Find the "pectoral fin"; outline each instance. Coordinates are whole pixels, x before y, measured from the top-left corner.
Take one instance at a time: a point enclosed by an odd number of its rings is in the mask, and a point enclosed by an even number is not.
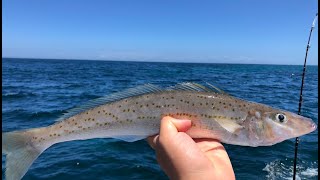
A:
[[[216,122],[218,122],[220,126],[227,130],[227,131],[231,133],[236,134],[243,128],[244,128],[244,127],[240,125],[236,122],[231,120],[219,120]]]

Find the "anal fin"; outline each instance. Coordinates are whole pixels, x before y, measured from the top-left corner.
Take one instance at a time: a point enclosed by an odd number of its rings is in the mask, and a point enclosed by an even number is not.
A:
[[[144,136],[140,135],[142,136],[136,135],[127,135],[125,136],[116,136],[111,138],[113,138],[121,140],[128,142],[134,142],[139,140],[147,138],[145,137],[147,136]]]

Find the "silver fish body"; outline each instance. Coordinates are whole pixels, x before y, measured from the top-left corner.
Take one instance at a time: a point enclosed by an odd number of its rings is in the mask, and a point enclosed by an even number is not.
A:
[[[312,120],[289,112],[277,109],[261,104],[247,101],[233,97],[224,93],[218,92],[194,83],[186,83],[169,90],[160,90],[151,86],[148,91],[139,94],[133,89],[123,94],[119,94],[110,99],[107,98],[107,103],[94,106],[80,111],[48,127],[39,128],[23,131],[11,132],[3,134],[3,151],[7,154],[6,179],[18,179],[22,177],[34,160],[46,149],[54,144],[67,141],[97,138],[116,138],[131,142],[142,139],[155,134],[159,133],[160,121],[163,116],[169,116],[179,119],[190,119],[192,122],[192,127],[186,132],[193,138],[209,138],[216,139],[222,142],[230,144],[246,146],[269,146],[283,141],[287,139],[303,135],[313,131],[316,127]],[[18,158],[21,153],[31,158],[27,163],[21,165],[10,163],[18,160]],[[23,171],[16,172],[15,169],[23,169]],[[18,151],[11,149],[18,147]]]
[[[146,94],[141,96],[125,99],[112,103],[100,106],[78,114],[44,129],[44,134],[40,138],[55,142],[60,142],[73,140],[97,138],[117,138],[129,141],[139,140],[158,133],[160,125],[160,119],[165,116],[170,116],[179,119],[188,119],[192,120],[192,127],[187,133],[194,138],[213,138],[225,143],[238,145],[251,146],[268,146],[299,135],[307,133],[314,128],[315,124],[309,119],[287,112],[275,109],[268,106],[239,99],[227,95],[204,92],[200,93],[180,91],[171,91],[154,94]],[[292,137],[287,136],[274,138],[276,132],[272,132],[273,136],[270,135],[273,126],[284,126],[270,118],[280,113],[284,114],[289,118],[300,119],[305,125],[293,126],[297,129],[292,128],[290,134]],[[273,121],[279,125],[272,124],[268,121]],[[306,130],[301,130],[304,126]],[[289,127],[285,128],[290,131]]]

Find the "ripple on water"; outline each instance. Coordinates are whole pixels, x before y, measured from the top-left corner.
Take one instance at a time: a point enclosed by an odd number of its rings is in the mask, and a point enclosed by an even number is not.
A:
[[[286,158],[287,159],[279,159],[271,162],[267,164],[266,165],[262,170],[267,172],[266,178],[270,180],[287,179],[292,179],[293,173],[293,161]],[[297,180],[302,179],[317,179],[318,175],[318,163],[317,161],[311,162],[302,161],[298,161],[297,164],[297,168],[296,173],[297,171],[296,178]]]

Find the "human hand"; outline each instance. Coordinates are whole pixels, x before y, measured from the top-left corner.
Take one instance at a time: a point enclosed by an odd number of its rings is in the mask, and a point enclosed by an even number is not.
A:
[[[223,180],[235,179],[234,171],[227,153],[222,144],[215,140],[209,139],[193,139],[184,132],[191,128],[191,120],[180,120],[167,116],[161,120],[160,134],[158,135],[147,138],[148,142],[153,149],[155,149],[158,163],[170,179],[181,179],[185,180],[192,179],[225,179]]]

